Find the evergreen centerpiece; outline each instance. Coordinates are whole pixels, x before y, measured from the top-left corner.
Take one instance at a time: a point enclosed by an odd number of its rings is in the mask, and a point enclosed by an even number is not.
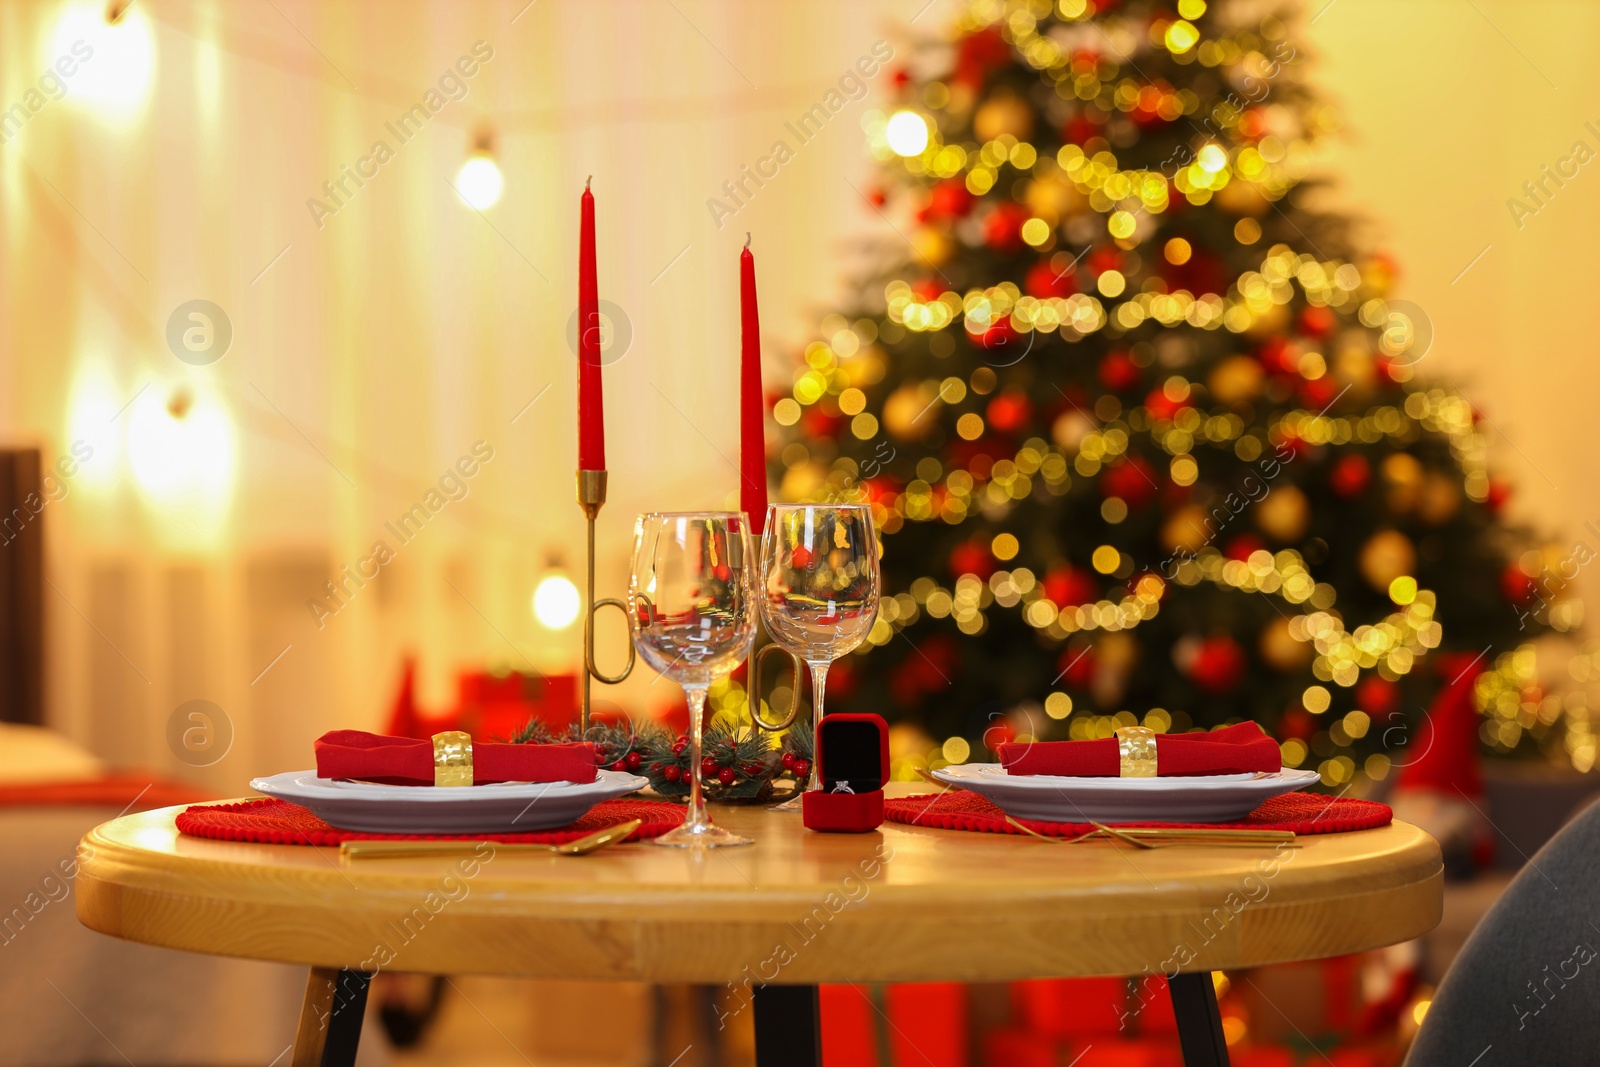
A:
[[[716,716],[705,727],[702,742],[702,783],[708,801],[763,801],[780,797],[774,786],[787,780],[797,788],[810,776],[812,753],[810,728],[799,724],[787,731],[779,742],[770,734],[742,725],[730,725],[724,716]],[[511,743],[534,744],[588,740],[596,745],[596,764],[607,769],[644,775],[661,797],[680,800],[689,796],[688,740],[653,722],[593,725],[582,737],[576,724],[561,732],[538,720],[531,720],[507,740]]]

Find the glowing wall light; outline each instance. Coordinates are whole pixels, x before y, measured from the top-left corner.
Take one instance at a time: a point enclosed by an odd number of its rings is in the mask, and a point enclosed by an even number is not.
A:
[[[214,397],[196,394],[187,384],[169,388],[153,387],[144,391],[128,410],[128,457],[134,482],[148,502],[163,508],[177,507],[213,515],[223,513],[231,497],[234,479],[235,431],[222,403]]]
[[[156,51],[155,35],[147,14],[129,0],[81,0],[64,8],[44,61],[58,77],[65,98],[85,102],[113,114],[129,114],[143,105],[154,79]]]
[[[563,629],[573,624],[581,611],[582,603],[579,590],[562,569],[556,567],[545,574],[536,585],[532,599],[532,609],[535,617],[541,625],[553,630]]]
[[[473,151],[457,172],[455,187],[462,200],[470,206],[479,210],[485,210],[497,202],[503,190],[503,177],[495,158],[493,136],[487,132],[480,132],[475,139]]]

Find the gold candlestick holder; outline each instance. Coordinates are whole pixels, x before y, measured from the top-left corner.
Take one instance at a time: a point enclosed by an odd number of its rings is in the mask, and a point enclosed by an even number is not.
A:
[[[580,736],[586,737],[591,724],[591,682],[597,680],[606,685],[618,685],[631,674],[636,662],[636,653],[632,641],[628,641],[627,661],[625,667],[613,676],[600,670],[596,662],[594,632],[595,616],[601,608],[612,606],[622,611],[626,617],[628,609],[624,601],[615,597],[595,601],[595,533],[597,517],[607,495],[607,470],[580,470],[576,473],[576,495],[587,521],[586,598],[587,608],[584,625],[584,667],[581,691],[580,716]]]

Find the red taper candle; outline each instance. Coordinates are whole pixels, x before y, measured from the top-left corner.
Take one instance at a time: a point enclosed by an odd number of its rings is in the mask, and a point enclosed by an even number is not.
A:
[[[754,535],[758,537],[763,533],[767,502],[766,452],[764,433],[764,399],[762,383],[760,341],[754,258],[749,246],[751,237],[747,233],[747,241],[740,258],[741,276],[741,320],[742,326],[740,416],[741,438],[741,508],[749,517]]]
[[[595,242],[594,199],[587,179],[581,202],[578,309],[579,315],[578,348],[579,364],[578,387],[578,470],[602,470],[606,469],[601,364],[601,322],[599,313]]]

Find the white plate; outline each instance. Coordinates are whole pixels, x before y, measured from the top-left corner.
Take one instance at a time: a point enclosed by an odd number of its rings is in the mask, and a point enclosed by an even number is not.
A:
[[[1008,775],[1001,764],[969,764],[947,767],[932,773],[938,780],[981,794],[1014,818],[1053,822],[1140,822],[1155,821],[1197,823],[1223,822],[1241,819],[1270,797],[1302,789],[1320,780],[1316,771],[1286,768],[1277,772],[1185,777],[1128,778]]]
[[[290,772],[252,780],[250,787],[266,795],[304,806],[331,825],[343,829],[397,834],[529,832],[571,825],[598,802],[632,793],[648,785],[646,777],[602,769],[595,782],[498,783],[456,788],[386,785],[352,780],[319,778],[314,770]]]

